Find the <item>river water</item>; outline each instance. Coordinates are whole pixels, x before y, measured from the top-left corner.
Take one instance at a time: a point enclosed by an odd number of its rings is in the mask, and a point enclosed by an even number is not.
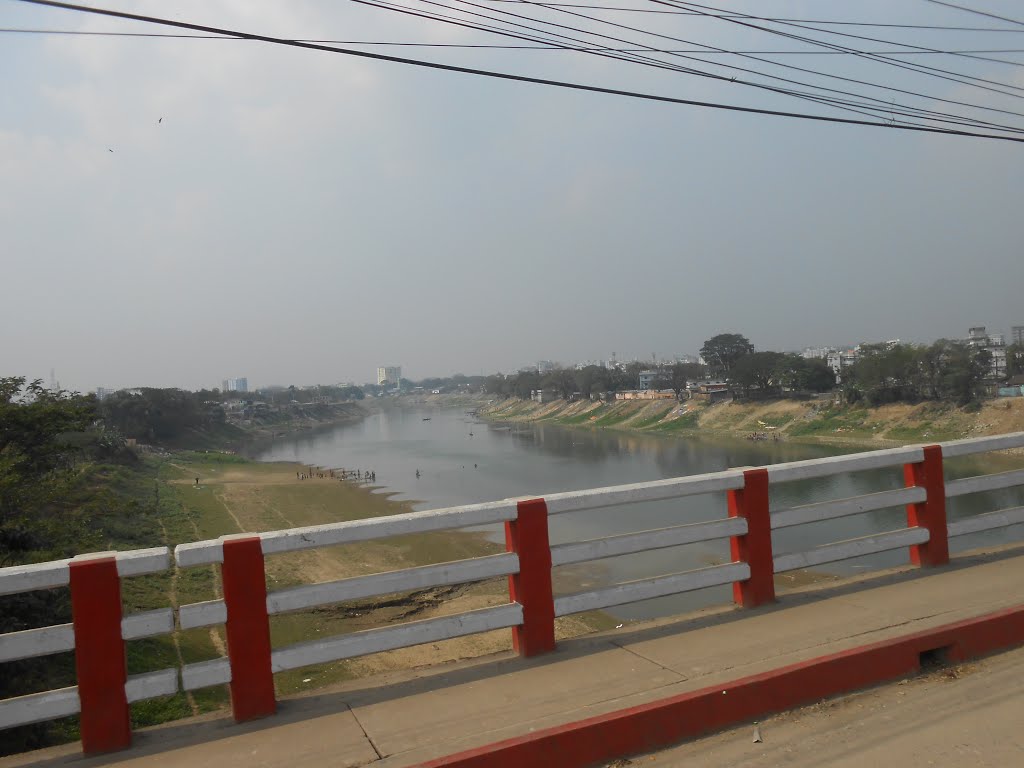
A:
[[[726,438],[679,438],[534,423],[486,423],[460,408],[395,405],[367,416],[362,422],[279,439],[258,455],[259,459],[376,472],[376,487],[423,509],[622,484],[833,455],[858,450],[854,448]],[[724,493],[552,516],[551,540],[558,543],[726,517]],[[556,569],[556,590],[563,592],[686,570],[728,561],[728,542],[709,542],[602,560],[597,564]],[[803,550],[824,543],[905,527],[905,512],[900,507],[781,530],[774,535],[775,554]],[[772,506],[788,506],[903,487],[901,470],[896,468],[796,482],[772,487]],[[730,599],[727,586],[615,608],[611,613],[623,618],[644,618],[673,614]],[[1011,490],[958,498],[949,502],[950,519],[1024,503],[1024,492]],[[907,550],[899,550],[820,567],[822,573],[845,574],[906,563]],[[947,462],[947,476],[958,477],[1019,467],[1022,462],[998,457]],[[1009,529],[953,539],[954,551],[1024,538],[1024,525]]]

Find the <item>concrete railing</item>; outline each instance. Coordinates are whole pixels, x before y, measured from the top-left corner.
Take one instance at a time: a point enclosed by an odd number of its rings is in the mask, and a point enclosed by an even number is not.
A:
[[[946,498],[1024,485],[1024,469],[945,482],[943,459],[1024,446],[1024,432],[1009,435],[869,452],[612,487],[253,534],[245,534],[180,545],[173,552],[179,569],[220,564],[224,599],[171,607],[125,617],[121,611],[120,578],[167,569],[167,548],[85,556],[71,560],[0,569],[0,595],[71,585],[73,624],[0,635],[0,662],[75,649],[78,686],[0,701],[0,729],[82,712],[82,748],[88,753],[126,747],[130,742],[128,703],[217,684],[230,685],[234,719],[241,721],[276,712],[273,677],[275,672],[503,628],[512,629],[513,647],[526,657],[554,650],[555,617],[732,583],[735,603],[750,608],[775,600],[775,573],[908,547],[911,563],[936,567],[949,561],[948,538],[1023,523],[1024,507],[994,510],[947,524]],[[284,553],[376,539],[504,522],[507,553],[271,591],[266,588],[265,557]],[[510,601],[501,605],[274,648],[270,643],[269,617],[279,613],[431,587],[475,582],[508,576]],[[726,494],[728,518],[553,545],[549,544],[548,523],[551,515],[713,493]],[[555,597],[552,587],[552,567],[694,543],[728,539],[732,562]],[[181,630],[224,624],[228,657],[129,678],[125,675],[125,640],[173,632],[175,611]],[[907,526],[794,552],[774,552],[773,530],[905,505]],[[769,507],[769,488],[799,480],[888,468],[902,469],[904,488],[783,508]]]
[[[103,752],[126,747],[131,741],[129,704],[178,692],[178,670],[174,668],[128,677],[124,642],[174,632],[174,616],[172,607],[123,616],[120,579],[168,570],[170,551],[165,547],[117,553],[96,553],[65,560],[0,569],[0,596],[70,586],[72,623],[0,635],[0,663],[74,650],[77,685],[0,701],[0,729],[55,719],[79,713],[83,748],[88,752]]]

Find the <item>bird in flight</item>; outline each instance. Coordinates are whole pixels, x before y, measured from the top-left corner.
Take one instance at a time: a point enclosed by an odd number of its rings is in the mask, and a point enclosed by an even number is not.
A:
[[[114,153],[113,152],[115,151],[112,149],[108,148],[108,152]]]
[[[164,118],[160,117],[158,120],[158,124],[162,123],[162,119]]]

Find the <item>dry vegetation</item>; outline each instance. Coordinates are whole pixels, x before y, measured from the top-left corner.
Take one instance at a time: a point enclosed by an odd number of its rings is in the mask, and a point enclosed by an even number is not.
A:
[[[648,432],[654,434],[729,434],[745,436],[755,432],[778,435],[781,439],[820,442],[852,442],[885,446],[1024,431],[1024,397],[987,400],[978,410],[962,409],[948,404],[924,403],[916,405],[894,404],[873,408],[835,404],[829,400],[800,401],[783,400],[755,403],[721,403],[713,405],[670,401],[619,401],[608,403],[558,401],[542,404],[513,400],[498,401],[482,412],[489,419],[517,421],[550,421],[566,425]]]

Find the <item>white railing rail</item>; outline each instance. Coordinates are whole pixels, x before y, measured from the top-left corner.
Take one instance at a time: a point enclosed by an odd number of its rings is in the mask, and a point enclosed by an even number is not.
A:
[[[90,643],[120,643],[122,657],[124,641],[173,632],[175,610],[180,629],[225,625],[229,656],[120,680],[126,703],[215,684],[230,683],[236,720],[274,712],[273,673],[501,628],[512,628],[514,645],[525,656],[553,649],[555,617],[733,583],[735,600],[748,608],[774,599],[774,574],[907,547],[914,563],[938,566],[948,559],[948,538],[1024,523],[1024,506],[997,509],[949,523],[946,519],[947,498],[1024,487],[1024,469],[944,481],[943,459],[1024,447],[1024,433],[907,447],[611,487],[561,493],[254,534],[237,535],[178,545],[173,554],[180,568],[220,564],[225,598],[118,617],[118,626],[98,629],[80,617],[88,578],[98,578],[109,603],[120,578],[167,569],[168,549],[155,548],[0,569],[0,595],[71,585],[74,604],[77,573],[96,572],[79,583],[75,622],[0,635],[0,663],[74,650],[79,666],[98,652]],[[507,553],[267,591],[264,557],[361,541],[500,523],[506,526]],[[272,648],[269,637],[269,616],[366,598],[508,577],[511,600],[501,605]],[[645,502],[724,493],[729,504],[727,518],[552,545],[548,541],[548,516]],[[733,562],[555,596],[550,582],[553,567],[715,540],[730,540]],[[0,701],[0,729],[82,712],[84,751],[104,751],[124,745],[125,736],[127,711],[97,716],[106,725],[85,727],[96,693],[96,684],[80,671],[78,686]],[[791,507],[769,508],[769,489],[779,484],[847,473],[901,468],[906,487],[848,498],[828,499]],[[907,507],[907,527],[829,543],[805,551],[775,553],[773,531],[884,509]],[[106,563],[91,570],[84,563]]]
[[[0,594],[7,595],[70,586],[73,622],[0,635],[0,663],[75,651],[79,685],[0,701],[0,729],[26,725],[84,712],[88,708],[117,708],[119,702],[126,713],[129,703],[175,694],[179,689],[177,668],[126,676],[125,641],[174,633],[174,613],[171,607],[123,615],[120,596],[120,579],[161,572],[169,568],[170,552],[167,546],[126,552],[96,553],[58,561],[0,569]],[[83,743],[88,739],[98,751],[106,751],[111,746],[109,729],[103,724],[96,728],[88,717],[82,716]],[[118,622],[113,628],[104,624],[104,617],[115,616]],[[115,737],[114,748],[122,743]]]

